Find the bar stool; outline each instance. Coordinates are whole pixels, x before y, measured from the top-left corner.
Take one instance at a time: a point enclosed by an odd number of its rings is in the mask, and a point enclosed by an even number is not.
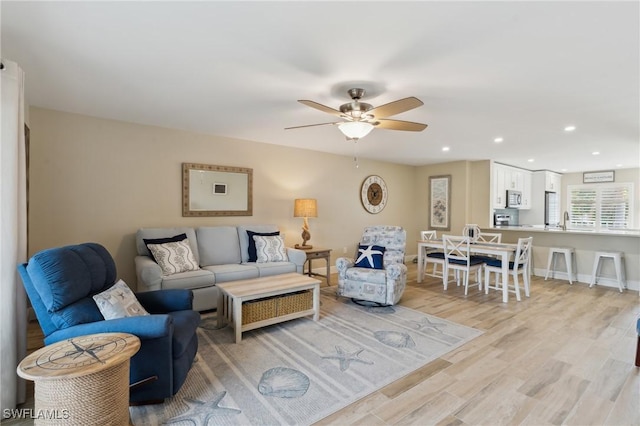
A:
[[[611,259],[614,263],[617,284],[621,293],[626,285],[626,280],[624,264],[624,252],[604,251],[599,251],[595,253],[594,265],[591,280],[590,287],[595,286],[601,267],[601,260]]]
[[[545,279],[546,281],[551,271],[552,279],[554,279],[554,273],[556,269],[556,255],[563,254],[564,256],[569,283],[573,284],[572,280],[573,274],[573,265],[575,265],[576,273],[576,281],[577,279],[577,267],[574,248],[570,247],[550,247],[549,250],[549,254],[546,274]],[[553,262],[553,268],[551,267]]]

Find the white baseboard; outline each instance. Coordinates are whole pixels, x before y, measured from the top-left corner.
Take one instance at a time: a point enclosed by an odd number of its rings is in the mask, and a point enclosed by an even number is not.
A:
[[[612,277],[599,277],[597,281],[596,285],[618,289],[617,281]],[[640,291],[640,281],[632,280],[626,280],[626,287],[628,291]],[[578,273],[577,278],[572,281],[589,285],[591,281],[591,274],[583,274]],[[567,272],[557,271],[554,274],[555,279],[564,280],[568,280],[568,276]],[[546,273],[546,268],[534,268],[533,273],[536,276],[544,278]]]

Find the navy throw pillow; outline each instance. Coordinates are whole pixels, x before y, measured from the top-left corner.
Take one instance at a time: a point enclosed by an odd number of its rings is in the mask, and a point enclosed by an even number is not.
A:
[[[375,269],[383,269],[383,258],[385,250],[385,247],[376,245],[359,245],[358,250],[358,257],[355,264],[356,267]]]
[[[148,248],[148,244],[163,244],[173,242],[183,241],[183,240],[187,239],[186,233],[182,233],[172,237],[168,237],[152,239],[142,239],[147,247],[148,252],[149,250],[149,255],[157,262],[150,250]]]
[[[280,232],[278,231],[266,233],[261,233],[247,230],[248,238],[248,262],[257,262],[257,252],[255,242],[253,238],[254,235],[261,236],[275,236],[280,235]]]

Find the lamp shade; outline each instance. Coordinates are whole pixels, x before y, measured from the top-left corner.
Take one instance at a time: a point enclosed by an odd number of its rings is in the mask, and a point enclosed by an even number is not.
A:
[[[317,217],[317,203],[316,199],[295,199],[294,208],[294,217]]]
[[[373,125],[367,122],[357,121],[352,121],[348,122],[345,122],[338,125],[340,130],[347,138],[352,139],[359,139],[369,134],[374,127]]]

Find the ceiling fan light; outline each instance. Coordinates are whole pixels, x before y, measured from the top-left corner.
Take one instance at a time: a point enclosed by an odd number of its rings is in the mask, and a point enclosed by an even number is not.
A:
[[[374,127],[373,125],[367,122],[358,122],[354,121],[352,122],[347,122],[339,124],[338,127],[345,136],[350,139],[359,139],[364,137],[371,132]]]

